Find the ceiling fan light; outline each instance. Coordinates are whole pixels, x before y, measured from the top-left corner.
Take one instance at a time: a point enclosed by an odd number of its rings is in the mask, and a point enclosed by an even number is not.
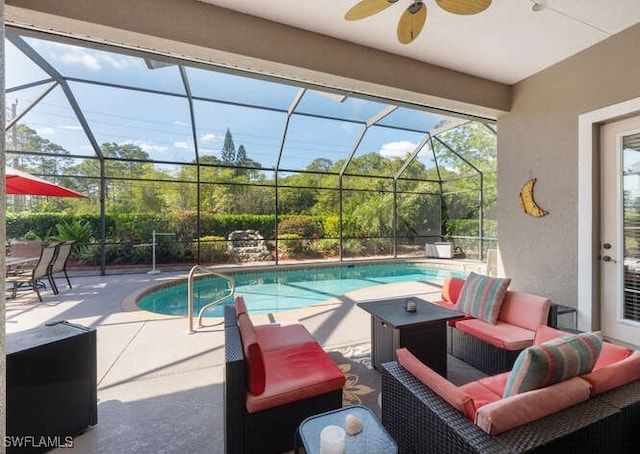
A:
[[[531,0],[533,4],[531,8],[532,12],[537,12],[542,11],[548,7],[548,1],[546,0]]]
[[[422,7],[424,7],[424,3],[421,1],[414,1],[413,4],[408,7],[408,10],[411,14],[415,14],[419,12]]]

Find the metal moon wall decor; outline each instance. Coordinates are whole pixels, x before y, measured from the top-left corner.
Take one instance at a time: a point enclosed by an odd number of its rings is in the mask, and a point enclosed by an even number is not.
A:
[[[531,216],[538,218],[543,217],[549,214],[549,212],[541,208],[536,202],[534,198],[533,191],[534,186],[537,180],[536,178],[532,178],[527,181],[522,188],[519,195],[520,204],[525,213]]]

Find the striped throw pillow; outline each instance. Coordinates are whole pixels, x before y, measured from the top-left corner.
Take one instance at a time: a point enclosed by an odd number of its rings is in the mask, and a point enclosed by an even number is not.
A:
[[[495,324],[503,301],[511,281],[511,278],[493,278],[471,272],[467,278],[465,283],[462,289],[455,308],[459,311],[484,321],[491,324]]]
[[[561,337],[529,347],[521,352],[515,362],[505,387],[503,397],[507,397],[532,390],[542,388],[561,381],[590,372],[598,359],[602,346],[602,337],[600,332],[595,332]]]

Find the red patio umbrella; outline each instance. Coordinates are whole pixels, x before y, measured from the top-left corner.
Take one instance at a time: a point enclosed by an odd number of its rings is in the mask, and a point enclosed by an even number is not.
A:
[[[85,196],[79,193],[61,186],[36,177],[28,173],[6,166],[6,194],[13,194],[49,196],[64,197],[75,197],[80,198]]]

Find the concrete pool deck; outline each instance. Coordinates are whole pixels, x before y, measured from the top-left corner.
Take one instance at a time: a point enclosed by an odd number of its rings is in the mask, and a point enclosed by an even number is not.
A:
[[[205,319],[205,327],[194,334],[187,334],[187,318],[158,316],[142,311],[124,310],[122,302],[129,295],[146,286],[185,276],[185,271],[151,275],[146,273],[100,276],[72,277],[73,290],[61,284],[59,296],[47,290],[43,292],[43,303],[39,302],[33,292],[20,292],[18,298],[6,302],[6,331],[12,333],[39,326],[47,322],[64,320],[95,328],[97,332],[98,424],[74,440],[74,448],[60,449],[53,452],[95,453],[224,452],[223,388],[224,334],[219,319]],[[438,297],[441,291],[438,283],[412,282],[389,284],[363,289],[311,307],[288,312],[251,316],[256,324],[299,321],[304,324],[325,349],[370,341],[370,315],[354,305],[360,301],[399,296],[421,296],[427,299]]]

